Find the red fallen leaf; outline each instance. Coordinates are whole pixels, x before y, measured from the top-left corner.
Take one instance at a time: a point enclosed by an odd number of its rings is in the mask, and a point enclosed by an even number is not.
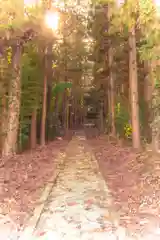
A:
[[[94,203],[93,199],[89,199],[85,201],[85,205],[86,204],[90,205]]]
[[[77,202],[68,202],[67,205],[69,206],[73,206],[77,205]]]
[[[108,232],[112,232],[113,230],[113,226],[109,225],[107,226],[105,226],[104,231]]]
[[[38,233],[37,236],[38,237],[44,236],[46,233],[45,231]]]
[[[76,228],[77,229],[81,229],[81,225],[77,225]]]
[[[96,228],[90,231],[91,232],[106,232],[106,229],[100,228]]]

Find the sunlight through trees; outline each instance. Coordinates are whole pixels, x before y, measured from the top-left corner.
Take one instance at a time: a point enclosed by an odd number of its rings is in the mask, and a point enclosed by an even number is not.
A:
[[[158,58],[159,46],[159,20],[155,12],[160,2],[153,4],[152,0],[135,2],[131,1],[78,1],[40,1],[24,0],[23,5],[18,0],[11,4],[9,0],[2,3],[3,12],[0,18],[1,24],[0,31],[3,37],[0,42],[0,49],[2,57],[1,66],[1,110],[6,116],[7,122],[1,117],[1,128],[3,133],[1,139],[2,151],[4,155],[11,144],[15,152],[19,145],[33,137],[32,142],[38,142],[39,136],[32,130],[40,126],[43,133],[43,143],[47,140],[50,130],[44,126],[50,126],[56,132],[53,126],[53,112],[61,122],[61,126],[72,125],[77,125],[80,120],[86,119],[87,107],[84,100],[84,109],[80,107],[83,95],[88,91],[90,96],[94,88],[97,98],[93,105],[96,103],[97,115],[96,126],[100,129],[110,134],[132,140],[133,147],[140,148],[143,141],[155,141],[158,123],[154,118],[157,111],[154,98],[158,98],[158,89],[154,90],[159,78],[158,72],[159,68]],[[67,90],[53,98],[52,89],[56,84],[62,82],[73,82],[73,88],[69,96]],[[34,95],[27,97],[27,84],[32,90]],[[9,74],[9,69],[14,72],[13,85]],[[148,123],[143,123],[144,113]],[[29,109],[27,115],[23,108]],[[41,72],[40,77],[36,72]],[[25,81],[24,72],[27,76]],[[120,119],[123,114],[124,120]],[[10,116],[14,116],[13,120]]]

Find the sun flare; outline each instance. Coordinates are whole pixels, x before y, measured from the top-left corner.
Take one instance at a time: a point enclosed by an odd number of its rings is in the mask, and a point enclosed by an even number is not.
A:
[[[29,7],[33,7],[40,1],[36,0],[24,0],[24,6]]]
[[[49,28],[55,31],[58,29],[59,21],[59,16],[58,12],[52,12],[50,11],[46,13],[45,16],[45,22],[48,28]]]

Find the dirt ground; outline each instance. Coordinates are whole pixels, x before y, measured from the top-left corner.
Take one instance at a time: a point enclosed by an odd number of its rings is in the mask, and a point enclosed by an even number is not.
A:
[[[112,195],[115,208],[115,210],[118,214],[121,225],[131,232],[135,235],[139,234],[144,235],[152,235],[152,239],[160,239],[157,237],[160,233],[160,161],[158,156],[154,156],[149,152],[144,152],[137,154],[133,151],[131,147],[123,147],[118,144],[114,142],[108,141],[106,136],[94,138],[90,138],[88,141],[91,146],[96,157],[99,163],[100,169],[104,177]]]
[[[1,217],[6,216],[13,221],[16,225],[23,225],[30,215],[34,209],[37,201],[40,197],[42,190],[47,182],[53,174],[55,166],[54,161],[60,152],[65,152],[65,149],[68,143],[68,140],[58,140],[58,139],[42,147],[39,147],[35,150],[31,151],[27,151],[19,155],[16,155],[6,161],[3,159],[1,159],[0,170],[0,222],[1,224]]]
[[[112,196],[115,211],[118,217],[119,223],[135,236],[143,235],[144,236],[150,236],[150,238],[145,237],[142,239],[160,239],[160,164],[159,155],[155,156],[149,152],[145,151],[138,154],[134,152],[131,147],[123,147],[119,144],[109,140],[104,136],[99,136],[96,132],[94,136],[89,136],[88,142],[92,148],[108,187]],[[64,152],[68,143],[68,140],[57,140],[43,147],[39,147],[33,151],[27,151],[22,154],[13,157],[4,162],[1,158],[0,167],[0,224],[6,224],[7,218],[4,220],[3,216],[6,216],[18,225],[23,225],[33,211],[44,187],[54,172],[54,161],[59,152]]]

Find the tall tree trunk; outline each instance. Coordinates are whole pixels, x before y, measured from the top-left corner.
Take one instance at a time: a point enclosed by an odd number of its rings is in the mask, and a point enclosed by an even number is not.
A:
[[[132,142],[133,148],[138,149],[140,149],[141,145],[140,136],[140,128],[139,113],[138,94],[138,85],[137,68],[136,49],[136,42],[135,31],[135,27],[133,27],[130,29],[129,36],[129,73],[130,91],[131,108],[132,130]]]
[[[154,109],[155,107],[152,101],[153,113],[152,111],[153,116],[152,121],[153,126],[152,127],[152,147],[153,151],[158,152],[156,153],[160,153],[159,146],[160,135],[159,122],[157,122],[157,114],[155,113],[155,109]],[[151,71],[150,72],[151,79],[152,85],[152,95],[153,93],[155,100],[159,95],[159,91],[156,87],[156,79],[154,73],[156,70],[158,62],[152,60],[150,64]],[[155,46],[155,50],[158,51],[157,46]]]
[[[7,127],[6,123],[7,124],[6,120],[7,118],[7,104],[6,104],[7,102],[6,95],[3,95],[2,98],[1,102],[2,102],[0,109],[1,109],[0,124],[0,153],[2,152],[3,146],[5,139],[7,131],[6,127]]]
[[[51,140],[52,138],[52,133],[53,135],[52,130],[53,132],[52,125],[52,117],[54,109],[53,108],[52,90],[53,75],[52,62],[53,58],[52,60],[52,43],[49,43],[47,49],[48,47],[48,51],[47,68],[48,81],[47,79],[48,84],[47,89],[48,89],[47,92],[47,141]]]
[[[47,64],[46,54],[44,57],[45,66],[44,73],[43,89],[43,100],[42,109],[41,124],[41,128],[40,141],[40,145],[45,145],[45,141],[46,129],[46,118],[47,108],[46,110],[47,104],[47,69],[46,64],[47,66],[46,62]]]
[[[108,102],[107,104],[107,98],[105,93],[104,102],[104,128],[106,128],[107,112],[107,106]],[[105,85],[105,92],[107,92],[107,88]]]
[[[51,96],[52,90],[50,84],[48,84],[47,91],[47,105],[46,112],[47,110],[46,115],[47,120],[46,118],[47,130],[47,140],[48,142],[51,138],[49,137],[51,137],[50,133],[52,133],[51,120],[52,119],[51,114],[51,106],[52,100],[51,102],[52,94]]]
[[[145,123],[145,136],[148,141],[151,141],[151,130],[149,124],[150,114],[150,110],[152,95],[152,82],[151,73],[151,69],[149,61],[146,61],[144,64],[144,66],[146,74],[144,81],[144,95],[145,107],[144,111],[145,109],[145,120],[144,125]]]
[[[69,117],[68,119],[69,115],[69,106],[68,95],[68,91],[66,90],[65,94],[64,92],[65,96],[65,130],[66,136],[68,134],[69,122]]]
[[[9,91],[8,113],[7,124],[7,132],[4,143],[2,151],[2,155],[5,156],[9,156],[15,153],[17,149],[17,144],[18,132],[19,124],[20,106],[21,86],[21,70],[20,66],[21,52],[21,46],[18,44],[12,48],[13,52],[13,57],[12,61],[13,67],[13,77],[10,82]]]
[[[113,66],[113,49],[111,45],[111,41],[110,44],[108,52],[109,68],[109,75],[110,91],[110,103],[111,119],[111,133],[114,137],[116,135],[115,120],[115,96],[114,83],[113,68],[112,70]]]
[[[6,77],[6,66],[7,64],[4,58],[0,59],[0,64],[1,68],[0,75],[0,114],[1,112],[0,117],[0,154],[2,153],[3,143],[4,143],[5,135],[7,131],[6,130],[7,108],[7,97],[6,92],[7,88],[6,83],[6,79],[9,80]]]
[[[108,123],[109,131],[108,131],[110,134],[111,130],[111,95],[110,88],[110,84],[108,81],[107,92],[107,97],[108,97],[107,101],[108,105]]]
[[[37,140],[37,109],[36,107],[33,109],[31,121],[31,126],[30,139],[31,147],[30,145],[31,149],[32,149],[36,148]]]
[[[103,110],[103,102],[101,102],[100,105],[100,133],[103,133],[104,131],[104,123]]]
[[[112,43],[109,37],[108,42],[108,58],[109,76],[109,90],[108,103],[110,104],[109,108],[110,120],[111,133],[114,137],[116,135],[115,120],[115,97],[114,84],[113,67],[113,52]],[[111,24],[112,8],[108,2],[107,13],[108,31],[108,35],[109,33]]]

